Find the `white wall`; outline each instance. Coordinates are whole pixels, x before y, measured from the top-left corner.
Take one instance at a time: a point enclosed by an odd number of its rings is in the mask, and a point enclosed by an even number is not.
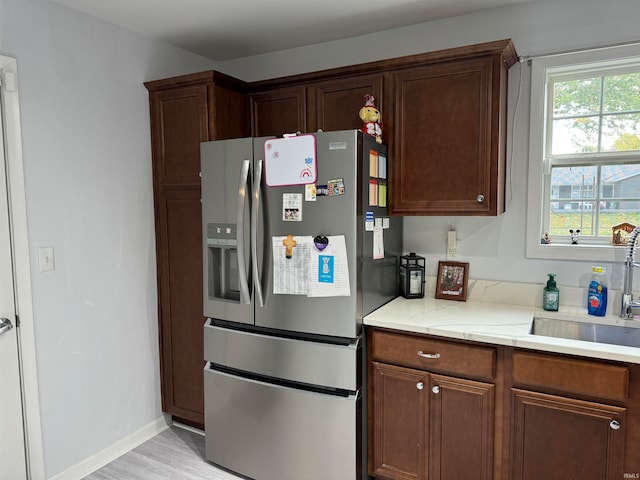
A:
[[[222,62],[219,66],[222,71],[248,81],[275,77],[507,38],[513,39],[518,55],[531,56],[629,42],[639,42],[638,26],[640,3],[636,0],[554,0],[533,2],[506,8],[497,9],[329,43]],[[446,258],[446,232],[453,223],[458,231],[459,261],[469,261],[471,278],[544,283],[547,272],[555,272],[560,285],[585,287],[589,280],[591,263],[534,260],[525,258],[525,233],[529,116],[529,70],[526,63],[514,65],[510,70],[508,151],[509,176],[507,213],[497,218],[445,217],[409,217],[405,219],[405,251],[415,251],[426,256],[428,273],[435,275],[438,261]],[[620,265],[605,264],[612,274],[610,287],[621,288]]]
[[[47,479],[113,444],[161,416],[159,377],[156,280],[148,96],[143,81],[212,68],[214,62],[125,31],[50,3],[37,0],[0,0],[0,53],[17,58],[33,293],[37,362],[45,468]],[[56,271],[49,273],[38,273],[36,247],[47,245],[55,247]]]
[[[160,416],[156,284],[148,103],[143,81],[213,68],[249,81],[511,37],[520,55],[530,55],[639,40],[637,32],[640,4],[635,0],[556,0],[481,13],[320,45],[236,60],[218,64],[40,0],[0,0],[0,53],[18,58],[26,185],[43,442],[47,477],[52,477],[115,443]],[[460,259],[470,261],[473,278],[542,282],[547,271],[556,271],[560,285],[585,285],[588,265],[583,263],[534,261],[524,258],[524,229],[528,127],[528,80],[525,67],[520,104],[514,116],[521,65],[511,69],[510,110],[510,193],[507,213],[498,218],[407,218],[405,248],[427,255],[430,274],[435,274],[435,260],[444,258],[446,228],[453,221],[460,234]],[[45,245],[55,247],[56,272],[38,273],[36,247]]]

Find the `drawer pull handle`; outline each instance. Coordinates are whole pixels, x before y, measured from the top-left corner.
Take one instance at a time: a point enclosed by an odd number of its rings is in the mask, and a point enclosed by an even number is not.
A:
[[[617,420],[612,420],[610,423],[610,428],[614,430],[617,430],[621,428],[621,425],[619,421]]]
[[[433,386],[432,388],[432,392],[435,394],[439,394],[440,393],[440,389],[439,386]]]
[[[423,382],[418,382],[416,385],[416,386],[418,390],[422,390],[424,387]]]
[[[427,353],[425,353],[422,351],[418,351],[417,353],[419,357],[431,359],[436,359],[440,358],[441,355],[438,353],[431,354]]]

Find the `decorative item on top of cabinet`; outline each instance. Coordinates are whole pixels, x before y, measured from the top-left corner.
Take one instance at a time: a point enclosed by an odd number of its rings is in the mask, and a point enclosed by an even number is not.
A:
[[[245,136],[249,134],[247,87],[245,83],[218,72],[207,71],[199,73],[146,82],[145,86],[149,92],[155,220],[162,408],[179,421],[202,428],[204,423],[203,346],[202,276],[200,178],[200,142],[219,139]]]
[[[509,39],[475,46],[461,47],[441,52],[412,67],[396,69],[392,74],[394,102],[393,123],[394,137],[392,153],[391,212],[397,215],[498,215],[504,212],[505,204],[504,193],[505,181],[507,81],[507,70],[517,59],[513,44]]]
[[[377,143],[382,143],[382,127],[381,112],[375,104],[375,96],[368,94],[364,96],[365,105],[359,110],[359,116],[363,123],[361,130],[366,134],[375,137]]]

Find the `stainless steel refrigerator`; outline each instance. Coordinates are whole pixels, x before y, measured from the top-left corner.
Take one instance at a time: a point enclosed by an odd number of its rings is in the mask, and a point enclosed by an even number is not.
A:
[[[288,139],[248,138],[201,143],[204,276],[205,351],[205,427],[207,459],[219,466],[255,480],[366,479],[365,341],[361,318],[398,296],[398,264],[402,246],[402,218],[387,216],[387,148],[356,129],[288,138],[313,143],[314,155],[304,158],[315,181],[309,184],[303,174],[291,183],[286,174],[295,172],[299,161],[291,151],[277,157],[267,149]],[[287,238],[297,241],[288,253],[284,244]]]

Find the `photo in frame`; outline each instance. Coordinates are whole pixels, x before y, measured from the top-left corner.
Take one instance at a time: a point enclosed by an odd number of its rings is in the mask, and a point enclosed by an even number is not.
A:
[[[463,262],[459,262],[439,261],[438,270],[436,281],[436,287],[435,298],[460,301],[466,301],[467,297],[468,274],[469,268],[469,263]]]

